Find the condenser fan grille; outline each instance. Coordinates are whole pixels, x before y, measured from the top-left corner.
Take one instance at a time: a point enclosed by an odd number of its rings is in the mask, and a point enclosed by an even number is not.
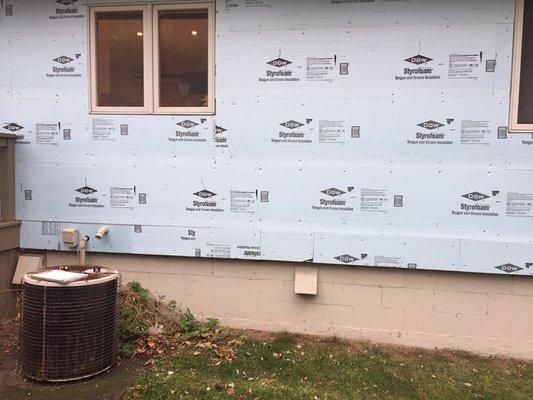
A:
[[[118,273],[115,278],[101,283],[97,283],[57,286],[25,281],[23,297],[23,309],[21,331],[22,348],[21,361],[23,372],[32,379],[47,381],[65,381],[79,379],[97,374],[112,366],[116,357],[118,333],[117,320],[117,307]]]

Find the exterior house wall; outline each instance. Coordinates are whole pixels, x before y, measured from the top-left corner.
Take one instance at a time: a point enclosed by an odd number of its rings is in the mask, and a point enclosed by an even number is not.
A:
[[[508,120],[515,0],[426,0],[392,1],[294,0],[216,1],[216,113],[212,115],[101,115],[88,113],[88,5],[135,3],[139,0],[15,0],[0,2],[0,132],[17,134],[17,218],[22,220],[21,247],[48,253],[48,266],[73,261],[73,250],[61,242],[61,230],[70,226],[91,237],[103,223],[110,228],[106,238],[89,242],[90,262],[118,267],[126,280],[136,280],[199,314],[216,316],[230,326],[296,331],[427,347],[446,347],[533,359],[532,327],[533,143],[531,136],[508,133]],[[304,297],[293,294],[295,264],[318,267],[318,296]]]

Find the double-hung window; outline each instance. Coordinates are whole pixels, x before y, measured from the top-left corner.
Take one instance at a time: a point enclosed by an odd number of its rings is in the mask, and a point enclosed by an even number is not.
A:
[[[533,132],[533,0],[517,0],[516,5],[515,30],[511,96],[510,119],[509,130],[512,132]]]
[[[145,5],[104,6],[90,7],[90,112],[104,114],[213,114],[215,105],[214,92],[214,19],[212,2],[189,1],[172,3]]]

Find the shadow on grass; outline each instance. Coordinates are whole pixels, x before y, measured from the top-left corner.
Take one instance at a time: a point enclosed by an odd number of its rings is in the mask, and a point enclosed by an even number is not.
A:
[[[364,344],[304,337],[283,333],[273,336],[270,340],[250,334],[237,349],[237,357],[230,361],[220,360],[211,349],[191,348],[161,360],[138,380],[135,386],[125,395],[124,399],[231,399],[248,400],[263,399],[267,400],[318,399],[439,399],[529,400],[533,391],[533,365],[514,361],[494,360],[461,353],[417,351]]]

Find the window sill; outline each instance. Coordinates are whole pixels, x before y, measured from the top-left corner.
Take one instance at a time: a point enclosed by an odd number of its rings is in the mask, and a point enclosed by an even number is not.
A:
[[[93,111],[89,111],[89,115],[95,115],[93,116],[104,115],[136,115],[155,116],[159,116],[164,115],[169,116],[173,115],[180,116],[205,116],[207,117],[216,115],[216,112],[212,110],[206,111],[195,111],[185,110],[181,111],[177,110],[159,111],[155,112],[142,111],[138,111],[132,110],[133,111],[117,110],[116,111],[110,110],[97,110]]]
[[[533,124],[529,124],[525,125],[522,125],[512,126],[508,128],[508,132],[512,134],[533,134]]]

